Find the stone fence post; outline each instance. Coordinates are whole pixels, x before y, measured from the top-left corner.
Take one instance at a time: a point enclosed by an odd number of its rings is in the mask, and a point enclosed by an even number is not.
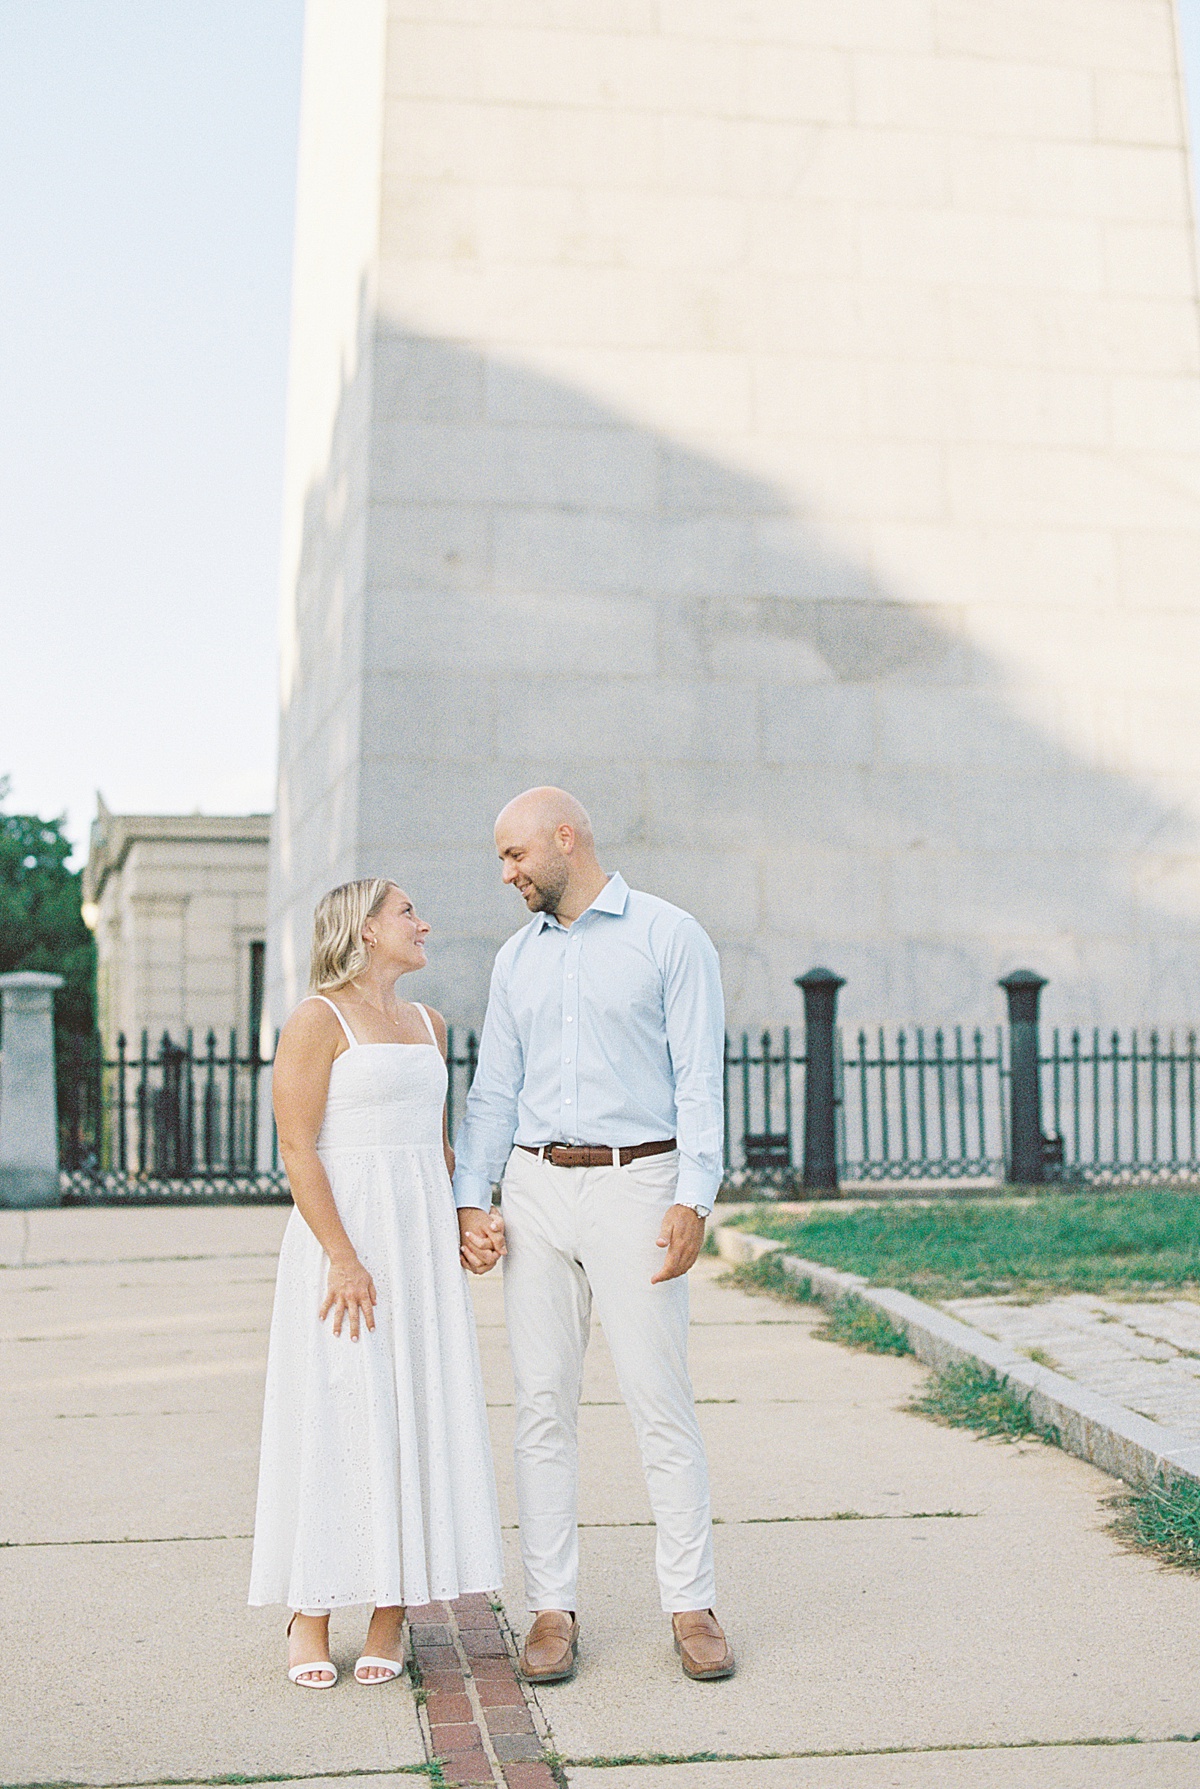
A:
[[[0,1206],[21,1207],[60,1204],[53,995],[64,983],[60,975],[30,971],[18,971],[0,975],[3,1033],[0,1042]]]
[[[1045,1179],[1041,1113],[1039,1015],[1040,994],[1047,980],[1030,970],[1017,970],[999,981],[1007,996],[1010,1037],[1010,1149],[1008,1181],[1020,1185],[1038,1185]]]
[[[835,1193],[838,1189],[836,1143],[835,1021],[837,993],[846,981],[828,969],[817,967],[794,979],[803,992],[805,1007],[805,1098],[803,1184],[805,1191]]]

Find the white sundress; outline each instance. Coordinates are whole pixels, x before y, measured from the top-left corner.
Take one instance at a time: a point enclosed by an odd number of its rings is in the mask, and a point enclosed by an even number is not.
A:
[[[359,1044],[334,1003],[329,1001],[350,1044],[332,1063],[327,1106],[317,1145],[344,1227],[376,1286],[375,1327],[353,1342],[346,1323],[339,1338],[317,1316],[326,1291],[328,1264],[323,1250],[297,1209],[292,1211],[282,1243],[270,1337],[249,1602],[320,1610],[363,1603],[416,1605],[499,1588],[503,1575],[499,1516],[473,1312],[460,1259],[457,1218],[441,1145],[447,1070],[436,1044]]]

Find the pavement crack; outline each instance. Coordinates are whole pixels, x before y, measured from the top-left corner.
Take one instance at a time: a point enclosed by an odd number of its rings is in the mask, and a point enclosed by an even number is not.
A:
[[[740,1753],[708,1751],[683,1754],[654,1753],[563,1757],[558,1761],[567,1768],[613,1769],[634,1766],[667,1766],[717,1762],[764,1762],[869,1757],[928,1756],[951,1756],[968,1753],[1005,1753],[1045,1750],[1093,1749],[1164,1744],[1192,1745],[1200,1743],[1200,1733],[1190,1734],[1102,1736],[1039,1740],[989,1741],[903,1746],[856,1747]]]
[[[54,1258],[35,1261],[0,1262],[0,1271],[16,1271],[33,1268],[42,1269],[56,1268],[71,1269],[99,1266],[129,1268],[147,1265],[189,1263],[238,1260],[261,1260],[273,1263],[277,1262],[278,1250],[272,1252],[256,1251],[201,1255],[186,1254],[145,1257]],[[11,1785],[0,1785],[0,1789],[12,1789]]]
[[[0,1549],[25,1549],[71,1547],[149,1545],[252,1540],[253,1536],[249,1533],[212,1535],[182,1535],[138,1537],[77,1538],[73,1539],[22,1541],[0,1540]],[[13,1789],[12,1785],[0,1785],[0,1789]]]
[[[244,1786],[331,1781],[352,1781],[356,1779],[408,1776],[421,1777],[432,1783],[445,1780],[433,1774],[437,1767],[427,1762],[407,1765],[376,1765],[344,1769],[324,1768],[308,1772],[275,1772],[268,1774],[224,1774],[203,1777],[156,1774],[152,1778],[112,1780],[100,1789],[226,1789],[230,1785]],[[79,1779],[58,1779],[0,1783],[0,1789],[98,1789],[94,1778],[85,1782]]]
[[[815,1514],[732,1518],[712,1517],[713,1526],[731,1526],[806,1524],[862,1522],[900,1522],[938,1520],[960,1520],[979,1519],[985,1512],[947,1509],[936,1511],[889,1512],[869,1513],[847,1510]],[[578,1521],[579,1529],[617,1530],[639,1528],[654,1528],[654,1519],[632,1519],[624,1521]],[[507,1523],[501,1525],[506,1532],[519,1532],[517,1523]]]

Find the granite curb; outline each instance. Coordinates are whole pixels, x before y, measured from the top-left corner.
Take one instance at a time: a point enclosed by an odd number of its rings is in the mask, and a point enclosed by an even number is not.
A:
[[[903,1292],[870,1285],[864,1277],[784,1253],[780,1263],[794,1279],[810,1281],[815,1295],[828,1304],[851,1294],[881,1311],[906,1334],[916,1359],[937,1370],[955,1362],[978,1361],[1028,1394],[1029,1408],[1037,1420],[1057,1430],[1064,1449],[1129,1484],[1148,1484],[1160,1475],[1200,1482],[1200,1444],[1193,1438],[1140,1415],[1015,1351],[1009,1346]],[[737,1266],[785,1248],[784,1243],[725,1225],[716,1225],[712,1232],[719,1256]]]

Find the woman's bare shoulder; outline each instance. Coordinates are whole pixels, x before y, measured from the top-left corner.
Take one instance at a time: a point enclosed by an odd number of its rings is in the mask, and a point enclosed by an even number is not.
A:
[[[441,1012],[425,1004],[424,1009],[428,1015],[441,1049],[445,1052],[448,1034],[446,1021]]]
[[[335,1044],[342,1039],[343,1035],[337,1016],[324,999],[309,997],[301,1002],[293,1011],[283,1026],[280,1036],[280,1046],[317,1045],[324,1041]]]

